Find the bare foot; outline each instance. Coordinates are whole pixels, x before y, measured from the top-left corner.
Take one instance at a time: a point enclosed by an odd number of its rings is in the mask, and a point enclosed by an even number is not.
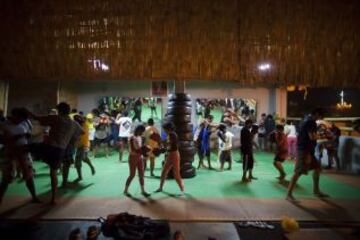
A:
[[[96,172],[94,167],[91,167],[91,174],[94,175],[95,175]]]
[[[286,180],[285,179],[286,175],[282,175],[276,178],[280,181]]]
[[[129,197],[133,196],[127,191],[124,191],[124,195],[128,197]]]
[[[162,188],[159,188],[154,192],[158,193],[163,191]]]
[[[144,192],[143,190],[141,194],[145,197],[149,197],[151,195],[145,191]]]
[[[40,199],[36,197],[34,198],[32,198],[31,203],[42,203]]]
[[[320,191],[318,192],[314,192],[314,196],[315,195],[320,198],[326,198],[331,197],[327,194],[323,193]]]
[[[287,200],[291,202],[293,202],[297,201],[293,196],[292,194],[288,194],[286,197],[286,201]]]

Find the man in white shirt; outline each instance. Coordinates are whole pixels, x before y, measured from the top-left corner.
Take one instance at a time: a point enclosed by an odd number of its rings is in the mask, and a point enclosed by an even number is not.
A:
[[[132,120],[129,116],[128,118],[128,112],[126,111],[124,111],[122,115],[119,114],[115,122],[119,125],[119,161],[121,162],[123,157],[123,153],[125,146],[128,142],[128,138],[130,137],[131,133],[132,124]]]

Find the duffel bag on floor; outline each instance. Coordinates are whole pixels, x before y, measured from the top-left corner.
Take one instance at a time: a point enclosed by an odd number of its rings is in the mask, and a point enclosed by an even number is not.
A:
[[[164,221],[156,221],[149,218],[133,215],[126,213],[123,213],[108,215],[106,219],[98,218],[102,225],[101,229],[104,236],[111,237],[115,239],[124,240],[153,240],[161,238],[166,236],[170,234],[170,228],[168,222]]]

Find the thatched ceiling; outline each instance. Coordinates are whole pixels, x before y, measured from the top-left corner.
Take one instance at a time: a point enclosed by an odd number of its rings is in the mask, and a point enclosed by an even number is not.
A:
[[[0,60],[0,79],[21,80],[29,79],[68,80],[84,79],[95,80],[110,79],[114,80],[133,79],[192,79],[237,81],[244,85],[262,86],[273,85],[308,84],[314,86],[358,86],[360,77],[360,0],[95,0],[0,0],[1,23]],[[95,70],[91,59],[97,59],[106,65],[104,69]],[[271,63],[271,70],[262,72],[257,68],[260,63]]]

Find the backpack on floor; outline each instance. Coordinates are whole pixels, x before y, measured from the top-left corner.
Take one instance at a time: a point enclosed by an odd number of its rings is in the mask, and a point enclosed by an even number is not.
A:
[[[101,230],[104,236],[111,237],[115,239],[124,240],[155,240],[164,237],[168,236],[170,233],[170,227],[167,221],[156,221],[149,218],[129,214],[125,212],[123,213],[108,215],[106,219],[102,218],[99,218],[99,222],[101,222]]]

